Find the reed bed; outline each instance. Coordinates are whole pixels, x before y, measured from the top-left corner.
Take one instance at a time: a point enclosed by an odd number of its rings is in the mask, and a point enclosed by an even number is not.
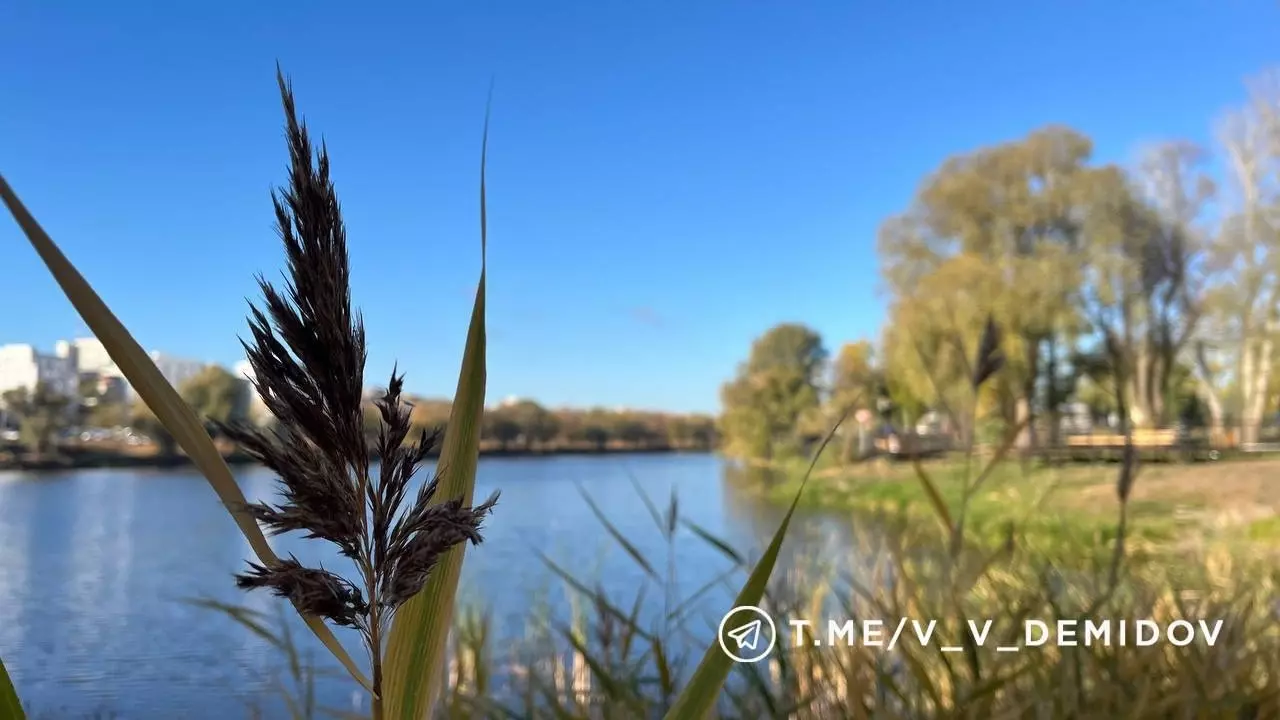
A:
[[[847,558],[798,557],[771,582],[762,605],[775,617],[893,621],[902,616],[938,623],[928,645],[911,638],[891,651],[859,643],[797,648],[779,638],[779,648],[763,662],[734,666],[711,716],[726,719],[785,718],[800,720],[848,718],[1267,718],[1280,714],[1280,625],[1275,602],[1277,577],[1266,555],[1216,545],[1146,564],[1112,584],[1109,563],[1048,564],[1014,551],[988,564],[977,553],[954,565],[946,556],[946,539],[934,531],[908,530],[859,537]],[[667,611],[674,579],[668,574],[638,595],[610,595],[586,579],[570,575],[548,560],[574,600],[565,620],[535,603],[522,638],[499,637],[484,606],[469,605],[459,615],[451,634],[438,716],[453,718],[662,718],[692,666],[689,650],[703,647],[716,630],[693,610],[695,594],[675,599],[676,612]],[[1020,644],[1023,618],[1055,623],[1083,619],[1150,619],[1165,627],[1175,620],[1223,622],[1212,647],[1198,641],[1181,648],[1164,641],[1148,647],[1095,644],[1071,646],[1046,645],[1013,653],[995,652],[995,645]],[[299,678],[276,688],[294,720],[344,716],[322,709],[297,691],[315,686]],[[668,532],[668,545],[675,554],[684,543],[708,542],[725,552],[733,571],[714,581],[733,587],[750,567],[714,536]],[[995,620],[982,647],[965,642],[963,653],[943,652],[944,641],[964,638],[967,621]],[[298,667],[296,649],[283,648],[289,669]],[[663,517],[663,531],[684,521]],[[645,558],[650,567],[659,567],[661,558]],[[663,612],[644,613],[661,602]]]

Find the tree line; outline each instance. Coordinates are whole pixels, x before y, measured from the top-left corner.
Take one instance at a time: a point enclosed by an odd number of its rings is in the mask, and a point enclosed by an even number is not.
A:
[[[940,415],[963,442],[1017,430],[1019,447],[1034,448],[1059,442],[1068,401],[1087,408],[1091,418],[1113,417],[1136,428],[1169,427],[1179,422],[1237,432],[1239,442],[1257,442],[1280,392],[1276,347],[1280,315],[1280,72],[1249,81],[1245,100],[1218,117],[1211,148],[1176,139],[1145,146],[1131,164],[1096,162],[1089,136],[1064,126],[1043,127],[1024,137],[949,157],[923,180],[907,206],[884,221],[876,238],[883,285],[890,302],[882,337],[843,345],[831,360],[819,334],[802,324],[786,324],[766,331],[722,393],[726,450],[738,456],[766,458],[796,452],[853,403],[900,424],[910,424],[929,410]],[[988,317],[1000,326],[1007,368],[975,399],[969,399],[970,364]],[[965,406],[977,402],[976,424]]]
[[[715,417],[708,415],[602,409],[549,409],[529,399],[487,408],[482,426],[482,443],[489,449],[508,451],[710,450],[717,446],[718,435]],[[173,438],[144,403],[131,403],[100,394],[95,382],[82,383],[79,403],[56,395],[41,383],[33,393],[20,388],[0,395],[0,404],[20,428],[20,443],[33,453],[45,454],[55,450],[61,432],[74,428],[131,428],[154,442],[161,454],[172,455],[178,450]],[[222,423],[271,421],[255,414],[249,385],[223,368],[213,365],[178,386],[181,397],[203,418]],[[411,422],[416,432],[445,428],[452,404],[447,400],[411,397]],[[376,444],[379,425],[373,392],[365,403],[365,432],[371,445]]]
[[[519,400],[486,409],[481,428],[481,442],[490,448],[506,451],[606,450],[611,449],[660,450],[668,449],[709,450],[717,446],[718,436],[715,417],[709,415],[668,413],[632,410],[547,408],[532,400]],[[428,430],[447,427],[451,405],[448,400],[414,399],[410,419],[415,428]],[[375,433],[376,413],[370,406],[366,411],[366,428]]]

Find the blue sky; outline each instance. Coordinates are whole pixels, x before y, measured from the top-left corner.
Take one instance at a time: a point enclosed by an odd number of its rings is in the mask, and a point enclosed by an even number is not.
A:
[[[884,311],[877,289],[875,234],[881,220],[904,207],[922,177],[951,153],[1018,136],[1046,123],[1067,123],[1093,136],[1101,159],[1123,159],[1141,142],[1174,136],[1208,141],[1214,115],[1243,96],[1243,79],[1271,65],[1280,46],[1280,7],[1272,1],[1072,2],[588,2],[180,3],[17,0],[0,6],[0,171],[145,347],[230,364],[237,360],[253,273],[282,267],[267,193],[284,179],[285,152],[273,72],[278,59],[291,77],[307,123],[327,140],[350,234],[355,299],[366,315],[370,383],[381,381],[397,359],[412,392],[451,395],[478,267],[477,177],[480,133],[489,80],[496,82],[490,151],[490,398],[530,396],[552,405],[605,405],[713,411],[718,391],[757,334],[779,321],[805,321],[820,331],[830,345],[879,333]],[[33,342],[46,348],[85,329],[7,216],[0,219],[0,342]]]

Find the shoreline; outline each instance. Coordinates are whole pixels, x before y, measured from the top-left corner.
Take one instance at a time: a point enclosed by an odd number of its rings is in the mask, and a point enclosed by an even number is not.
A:
[[[79,451],[52,458],[26,458],[0,459],[0,471],[41,472],[94,469],[138,468],[155,469],[193,467],[191,459],[185,455],[132,455],[119,453]],[[632,448],[578,448],[568,447],[543,449],[505,449],[497,448],[481,449],[480,458],[519,458],[573,456],[593,456],[635,454],[714,454],[716,448],[682,448],[664,447]],[[223,455],[224,461],[231,466],[260,465],[255,459],[241,453]],[[429,457],[435,459],[439,453],[432,453]]]
[[[1196,547],[1209,539],[1280,550],[1280,503],[1269,493],[1269,480],[1280,463],[1280,457],[1270,455],[1226,460],[1214,463],[1174,463],[1146,465],[1134,487],[1128,510],[1128,537],[1138,555],[1154,555]],[[971,544],[993,550],[1008,541],[1011,522],[1018,543],[1031,543],[1046,552],[1109,544],[1102,541],[1115,532],[1119,507],[1115,486],[1119,469],[1117,464],[1073,464],[1037,468],[1024,475],[1015,461],[1005,461],[996,466],[982,492],[973,496],[969,504],[966,539]],[[853,515],[865,522],[882,519],[916,528],[937,528],[939,519],[929,495],[911,465],[887,464],[816,470],[800,499],[799,506],[812,511]],[[951,513],[958,511],[964,491],[962,467],[953,459],[926,464],[934,486]],[[802,473],[784,466],[773,483],[757,484],[754,490],[768,503],[783,508],[791,503],[799,489]]]

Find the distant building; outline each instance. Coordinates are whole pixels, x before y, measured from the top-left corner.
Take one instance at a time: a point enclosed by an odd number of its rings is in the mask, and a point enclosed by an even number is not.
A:
[[[193,377],[204,371],[209,364],[205,362],[176,357],[162,352],[153,350],[148,354],[155,365],[167,382],[176,389],[180,389],[181,385]]]
[[[268,419],[269,411],[253,384],[255,377],[252,366],[246,359],[237,363],[233,370],[233,374],[244,383],[245,403],[249,420],[260,425]]]
[[[89,374],[104,377],[116,377],[123,378],[123,375],[108,353],[104,345],[95,337],[89,338],[78,338],[65,343],[75,350],[78,370],[82,375]]]
[[[79,400],[79,375],[74,354],[66,344],[59,343],[58,351],[53,354],[42,354],[29,344],[12,344],[0,346],[0,393],[22,388],[33,393],[38,383],[43,384],[52,392],[65,398]]]

